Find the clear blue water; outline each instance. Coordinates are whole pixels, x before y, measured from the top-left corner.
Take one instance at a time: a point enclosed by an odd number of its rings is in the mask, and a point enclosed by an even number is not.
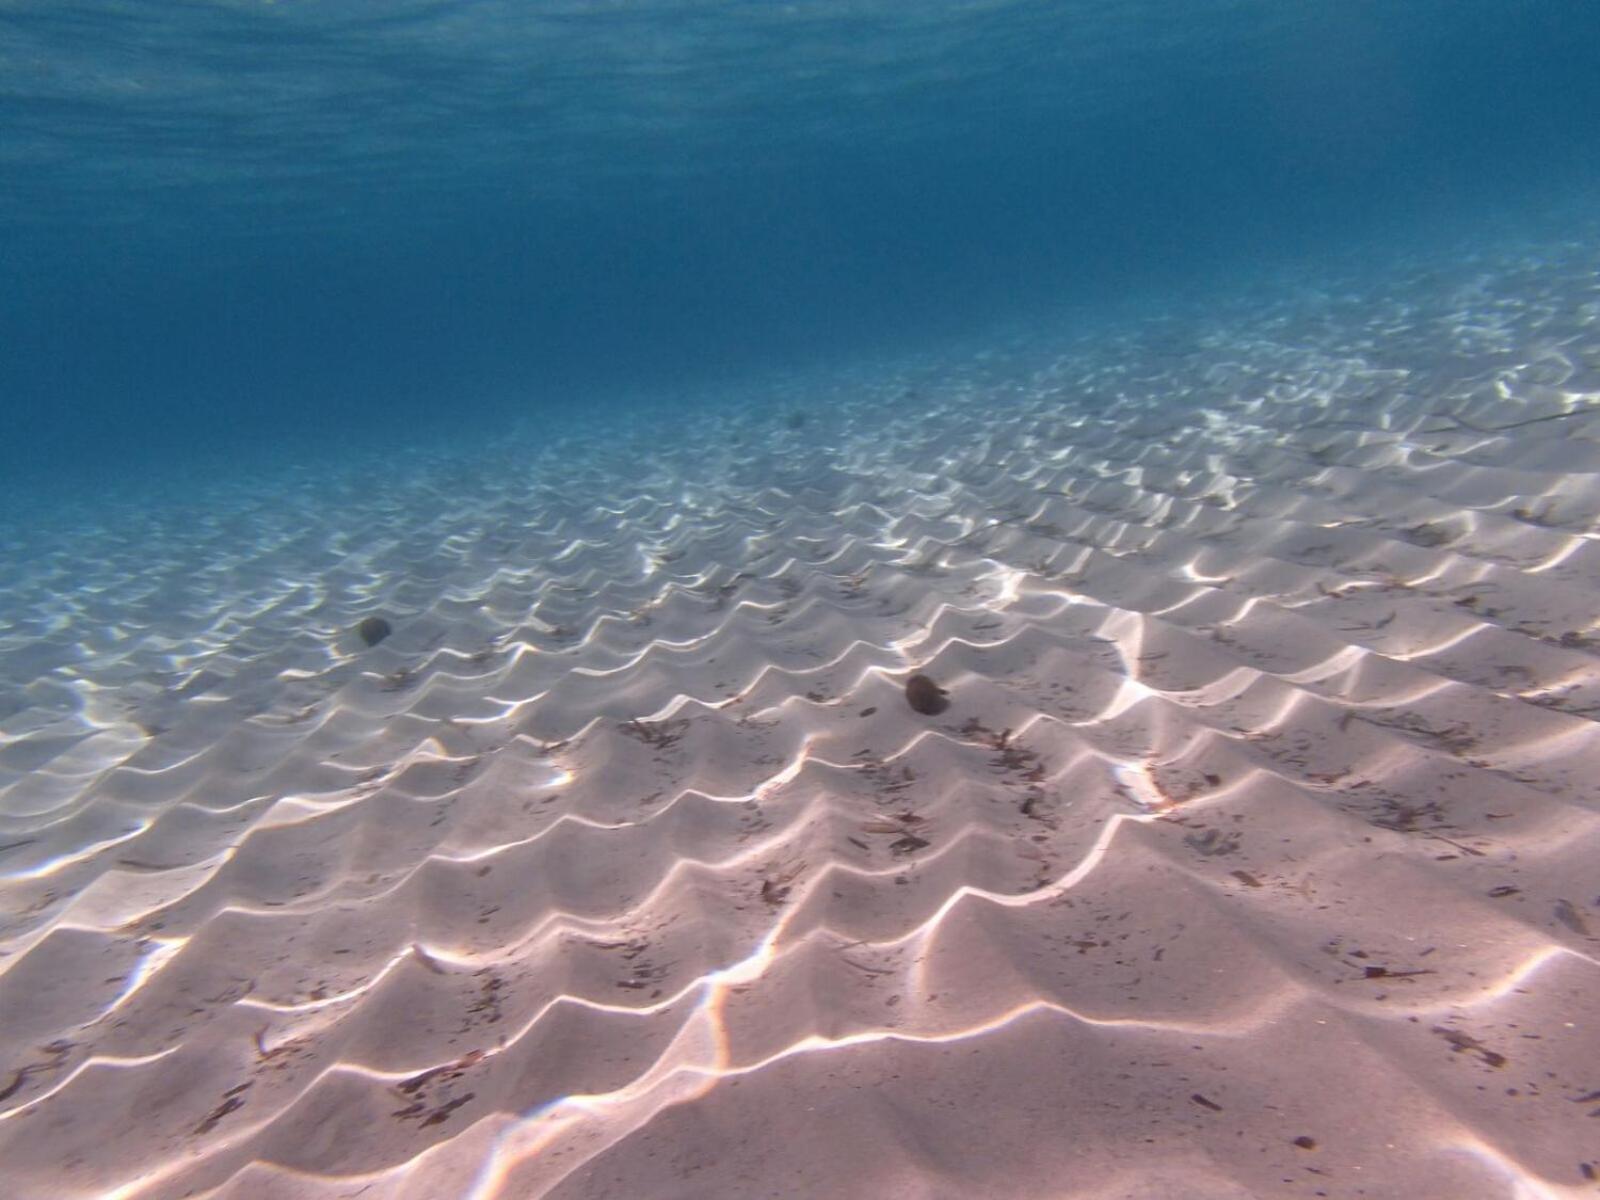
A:
[[[0,471],[30,494],[57,483],[93,495],[110,480],[171,482],[425,446],[443,437],[492,438],[506,425],[716,395],[737,404],[739,382],[968,340],[1029,312],[1059,312],[1066,322],[1199,301],[1265,277],[1385,260],[1435,242],[1562,221],[1600,172],[1600,7],[1587,0],[987,0],[836,0],[812,3],[475,0],[5,0],[0,5],[0,380]]]
[[[1600,0],[0,0],[0,1200],[308,1197],[1279,1196],[1298,1190],[1430,1198],[1571,1194],[1593,1182],[1596,983],[1600,641]],[[913,672],[949,691],[949,712],[907,702]]]

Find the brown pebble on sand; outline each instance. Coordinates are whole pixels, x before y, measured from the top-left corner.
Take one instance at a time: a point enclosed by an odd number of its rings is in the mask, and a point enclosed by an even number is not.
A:
[[[390,623],[384,618],[377,616],[370,616],[363,619],[357,627],[357,632],[367,647],[373,647],[388,637],[392,631]]]
[[[924,715],[937,715],[947,710],[950,704],[947,690],[941,687],[925,674],[918,673],[911,676],[906,682],[905,692],[908,703],[913,710]]]

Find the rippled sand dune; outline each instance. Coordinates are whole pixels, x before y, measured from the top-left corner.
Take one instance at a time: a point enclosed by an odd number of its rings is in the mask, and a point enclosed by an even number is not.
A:
[[[544,442],[531,430],[488,452],[242,490],[194,512],[125,513],[102,527],[9,532],[0,645],[0,1155],[7,1197],[370,1197],[1528,1197],[1596,1194],[1600,1141],[1600,273],[1580,252],[1556,250],[1059,344],[1033,337],[977,357],[901,364],[773,394],[765,410]],[[949,690],[944,712],[916,712],[904,692],[913,671]],[[393,631],[369,647],[356,626],[377,614]]]

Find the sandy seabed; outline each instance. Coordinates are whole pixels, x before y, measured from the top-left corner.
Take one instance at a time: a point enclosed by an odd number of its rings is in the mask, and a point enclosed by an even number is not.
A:
[[[1593,253],[1569,245],[1182,320],[1150,321],[1050,348],[1035,337],[952,361],[906,362],[663,422],[329,477],[300,476],[179,510],[5,534],[0,656],[0,1189],[9,1200],[78,1198],[969,1197],[1560,1197],[1600,1194],[1600,280]],[[919,670],[950,692],[945,712],[915,712],[903,689]],[[393,632],[371,647],[355,631],[373,614]]]

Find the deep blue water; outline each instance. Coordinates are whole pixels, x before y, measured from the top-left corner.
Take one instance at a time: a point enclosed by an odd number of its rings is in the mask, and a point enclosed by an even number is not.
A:
[[[1562,221],[1600,181],[1600,6],[1589,0],[951,0],[765,3],[452,0],[8,0],[0,6],[0,378],[0,470],[14,489],[63,485],[91,495],[109,481],[179,480],[494,435],[508,425],[739,394],[736,383],[974,337],[1023,313],[1049,310],[1068,323],[1205,300],[1268,277],[1383,263],[1418,246]]]

